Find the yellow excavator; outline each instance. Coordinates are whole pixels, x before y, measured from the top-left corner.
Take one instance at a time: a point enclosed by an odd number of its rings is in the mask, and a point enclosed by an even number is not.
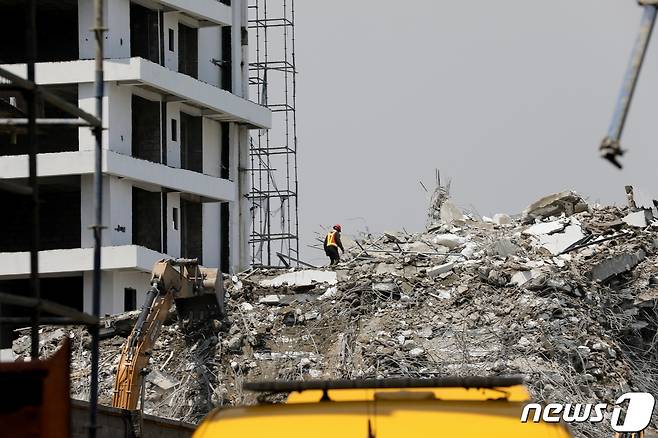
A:
[[[223,285],[221,275],[218,270],[201,267],[197,259],[168,259],[158,261],[153,268],[150,288],[146,294],[146,298],[134,327],[123,347],[117,370],[114,388],[112,406],[133,411],[137,408],[144,379],[144,372],[147,366],[151,352],[174,301],[179,319],[188,320],[192,322],[222,317],[225,313]]]

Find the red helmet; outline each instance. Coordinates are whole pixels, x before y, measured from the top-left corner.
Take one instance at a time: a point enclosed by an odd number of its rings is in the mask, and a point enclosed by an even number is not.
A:
[[[340,224],[337,224],[333,226],[333,229],[339,232],[341,232],[342,228]]]

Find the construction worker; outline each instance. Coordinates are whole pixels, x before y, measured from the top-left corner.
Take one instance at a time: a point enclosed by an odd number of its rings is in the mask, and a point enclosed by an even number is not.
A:
[[[339,248],[344,254],[344,249],[340,237],[340,233],[342,229],[340,224],[338,224],[333,226],[333,230],[329,232],[326,236],[324,240],[324,249],[326,254],[330,259],[330,266],[336,265],[340,262],[340,258],[338,250]]]

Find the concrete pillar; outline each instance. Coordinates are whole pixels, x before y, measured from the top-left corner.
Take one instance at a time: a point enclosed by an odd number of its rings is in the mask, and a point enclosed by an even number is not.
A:
[[[244,245],[241,241],[243,232],[241,230],[242,226],[241,217],[241,210],[247,201],[240,196],[243,191],[240,187],[240,181],[242,181],[239,170],[241,165],[242,159],[240,135],[240,127],[234,123],[229,123],[230,132],[229,136],[230,150],[230,161],[229,179],[234,182],[235,192],[235,201],[230,203],[229,210],[229,220],[230,224],[229,228],[229,240],[230,266],[231,272],[237,272],[246,268],[248,263],[244,264],[242,249]]]
[[[233,94],[242,97],[243,83],[242,64],[243,60],[243,56],[241,44],[242,39],[241,30],[243,3],[246,4],[246,0],[232,0],[231,4],[232,14],[231,42],[232,50],[232,84]]]
[[[249,100],[249,48],[248,44],[243,44],[245,45],[241,45],[241,54],[243,62],[242,69],[242,97]],[[241,25],[245,30],[248,29],[248,7],[247,0],[242,0],[241,2],[242,10]]]
[[[116,308],[118,308],[116,304],[117,299],[115,295],[115,286],[114,282],[115,278],[114,272],[110,271],[101,271],[101,294],[100,315],[117,313]],[[92,280],[93,276],[92,272],[83,272],[83,307],[85,312],[90,313],[92,312]]]
[[[95,114],[96,110],[95,94],[94,83],[80,83],[78,86],[78,104],[81,109],[91,114]],[[83,151],[90,150],[95,150],[95,138],[91,130],[87,127],[79,127],[79,150]],[[104,129],[102,139],[102,145],[104,149],[108,149],[109,145],[109,118],[107,115],[109,112],[109,96],[107,93],[103,99],[103,111],[106,116],[103,121],[103,125]],[[130,111],[130,105],[127,110]]]
[[[202,226],[202,239],[203,237],[202,255],[203,265],[207,267],[216,268],[220,268],[220,203],[215,202],[213,203],[204,203],[202,207],[203,211]]]
[[[247,197],[251,190],[250,181],[250,173],[246,170],[250,165],[250,157],[249,130],[244,127],[239,127],[239,150],[240,154],[239,161],[239,179],[237,183],[238,189],[238,196],[236,200],[238,204],[240,226],[239,231],[240,235],[239,240],[240,245],[239,249],[240,253],[240,268],[244,269],[248,268],[251,262],[251,257],[249,245],[249,241],[251,232],[251,223],[250,202]]]
[[[203,159],[203,173],[215,177],[220,177],[221,156],[221,130],[220,123],[214,120],[204,117],[202,123],[202,137]]]
[[[180,110],[181,104],[176,102],[167,103],[166,116],[166,133],[167,163],[168,167],[181,168],[181,123]],[[176,129],[175,140],[172,136],[173,125],[175,123]]]
[[[221,26],[209,26],[199,28],[198,35],[199,35],[198,60],[198,78],[202,81],[218,87],[220,86],[220,68],[212,62],[212,59],[221,59]]]
[[[178,26],[179,12],[165,12],[163,19],[163,30],[165,41],[165,67],[173,71],[178,71]],[[170,36],[174,36],[172,40],[170,40]],[[174,33],[169,33],[171,29]],[[169,49],[173,47],[173,51]]]
[[[109,59],[129,58],[130,54],[130,0],[113,0],[104,2],[104,25],[108,29],[105,35],[104,45],[105,57]],[[93,0],[78,0],[78,21],[79,51],[80,59],[93,59],[95,52],[95,41],[94,36],[90,29],[94,27],[94,21],[95,17],[94,12],[95,5]]]
[[[167,244],[167,254],[174,258],[180,257],[181,253],[181,226],[180,222],[181,218],[180,199],[180,193],[167,193],[167,226],[166,230]]]
[[[124,292],[126,288],[131,288],[136,290],[136,301],[138,310],[145,299],[151,276],[151,272],[129,271],[116,271],[102,271],[101,276],[101,307],[100,311],[101,315],[110,314],[116,314],[124,311]],[[85,272],[83,275],[83,296],[84,302],[83,306],[85,312],[91,312],[92,300],[92,272]]]

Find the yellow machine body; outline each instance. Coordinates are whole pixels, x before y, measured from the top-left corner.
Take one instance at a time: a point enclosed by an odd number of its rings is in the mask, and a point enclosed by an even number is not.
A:
[[[208,415],[198,428],[193,438],[231,438],[236,437],[299,438],[303,437],[328,438],[457,437],[501,437],[566,438],[572,436],[564,425],[552,423],[522,423],[520,419],[523,407],[529,400],[529,395],[523,384],[502,388],[507,395],[501,399],[501,389],[459,388],[336,389],[326,391],[330,401],[321,401],[322,390],[309,390],[290,393],[287,403],[216,409]]]

